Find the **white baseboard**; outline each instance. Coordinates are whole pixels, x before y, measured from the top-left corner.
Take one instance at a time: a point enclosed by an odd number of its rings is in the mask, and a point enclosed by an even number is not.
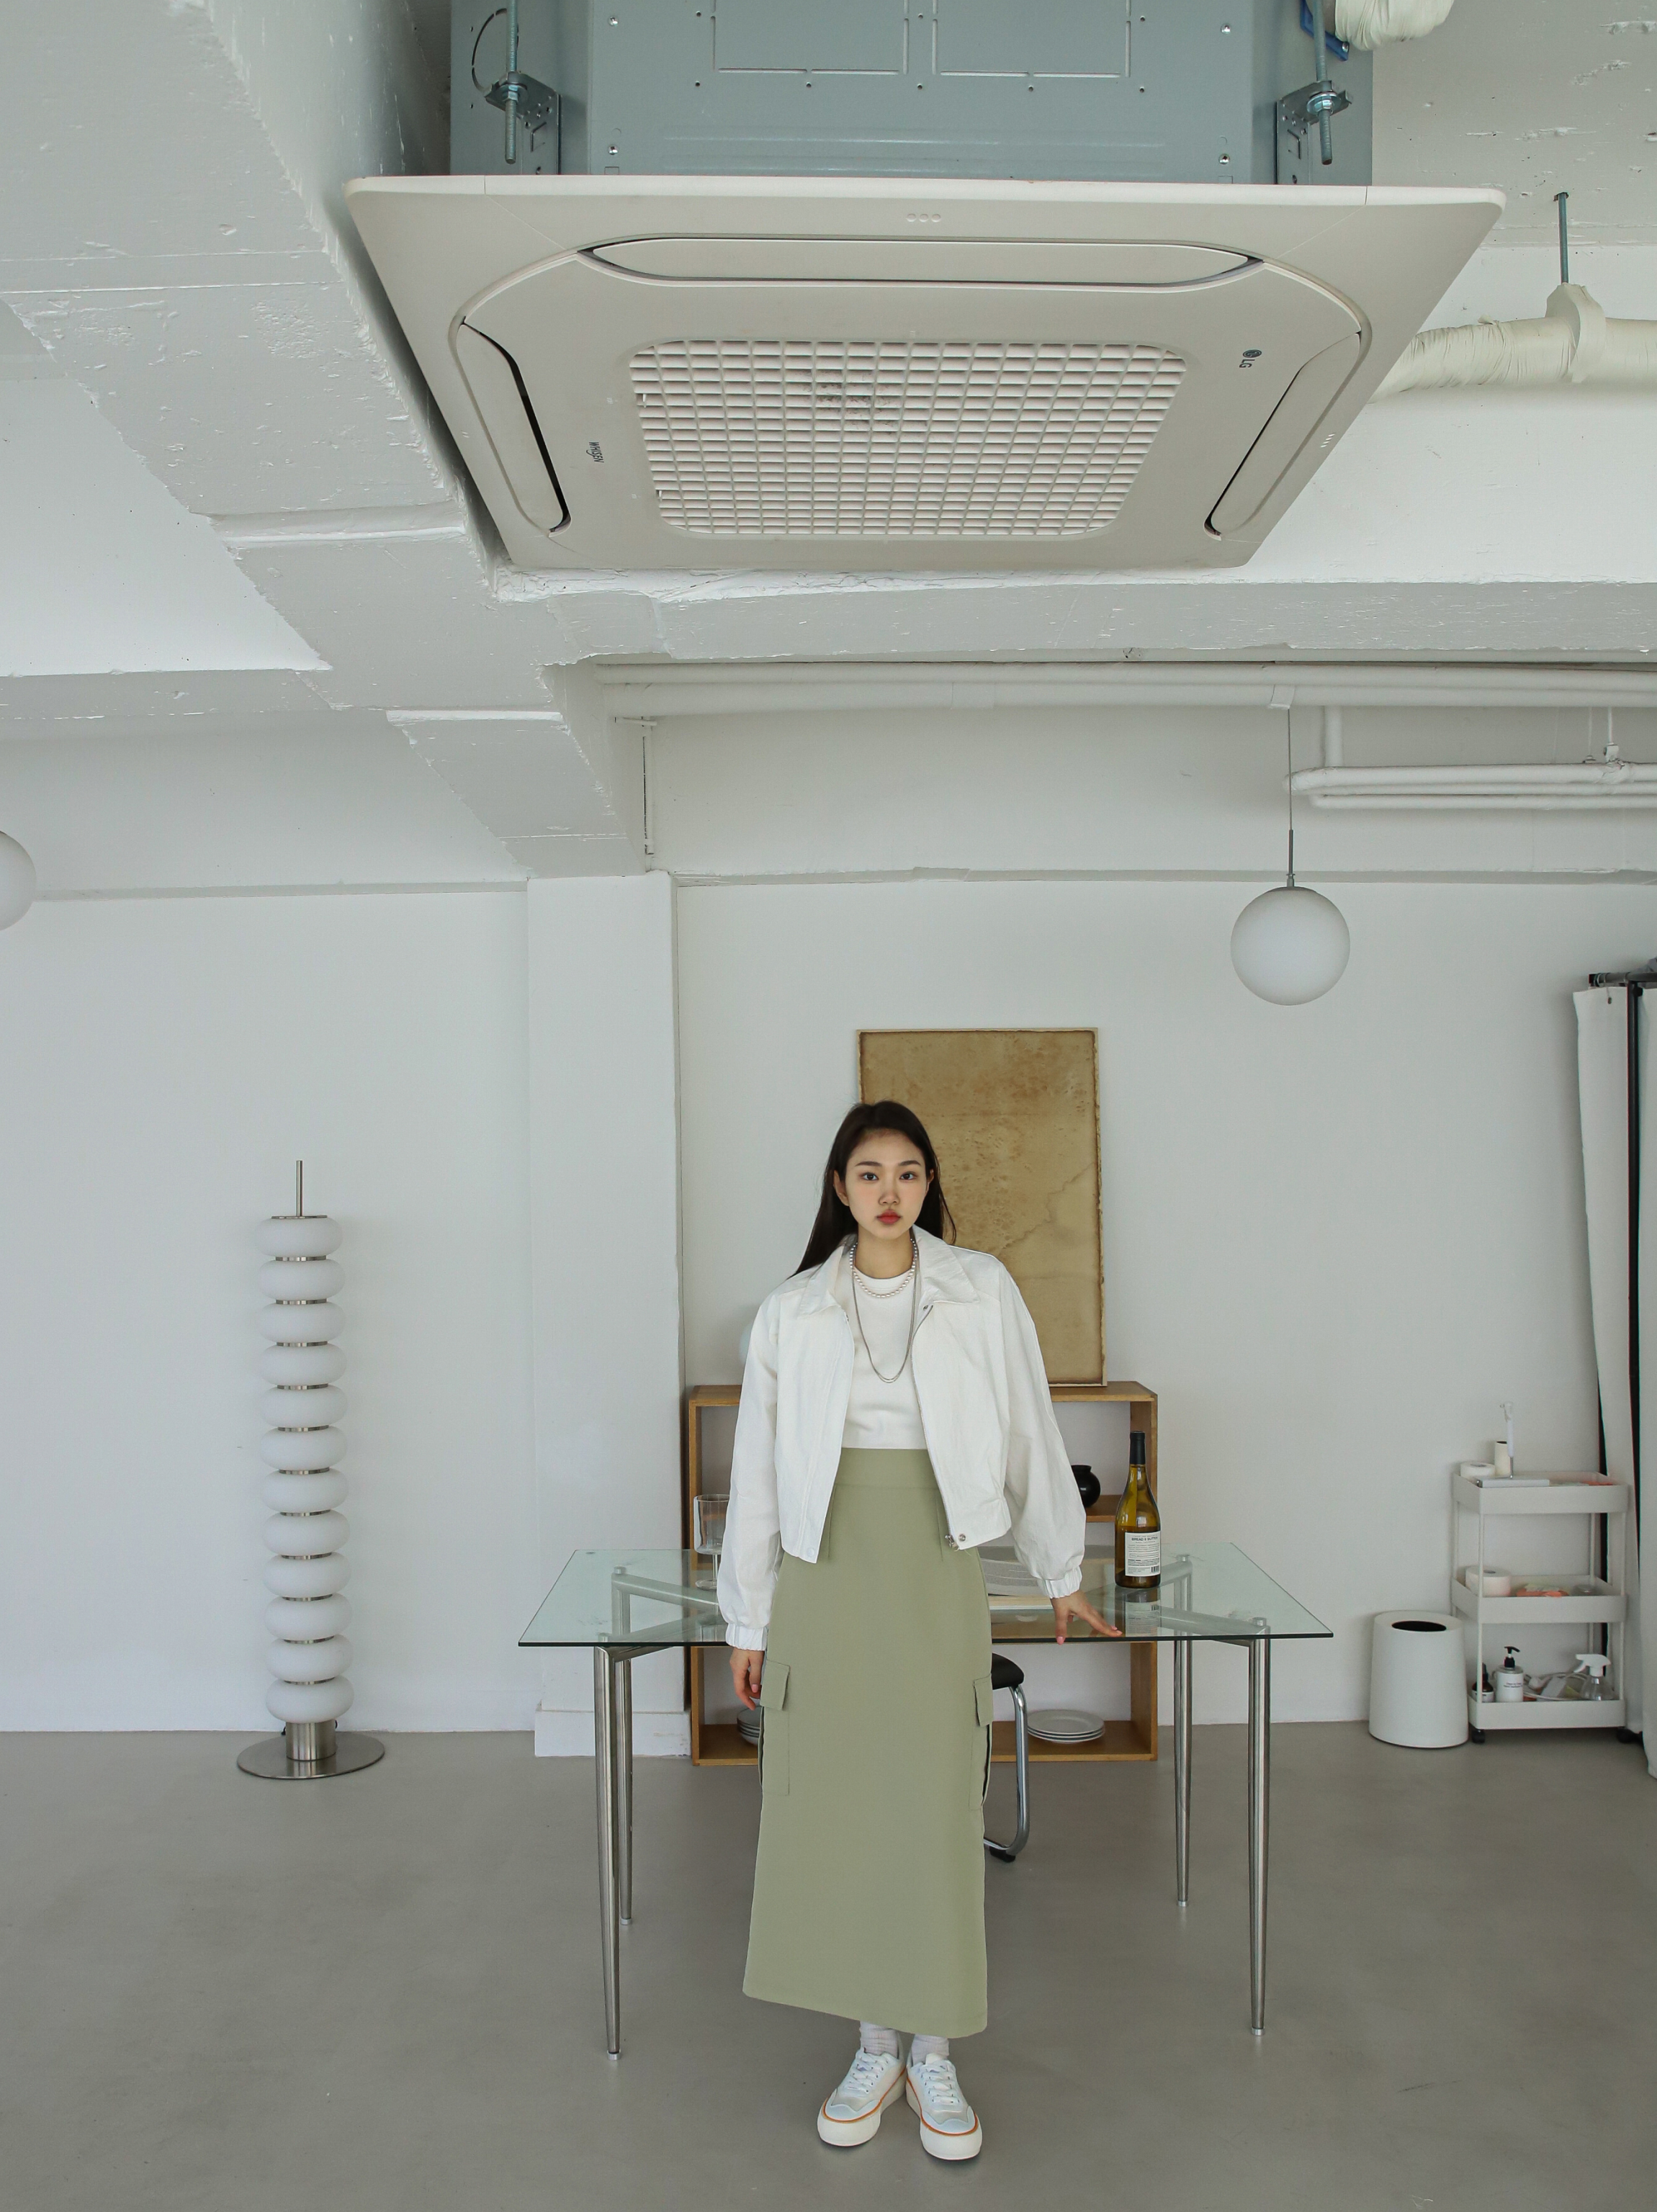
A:
[[[592,1757],[594,1753],[594,1723],[591,1711],[569,1711],[537,1707],[534,1726],[534,1753],[537,1757]],[[634,1756],[689,1758],[689,1716],[684,1712],[659,1712],[634,1710]]]

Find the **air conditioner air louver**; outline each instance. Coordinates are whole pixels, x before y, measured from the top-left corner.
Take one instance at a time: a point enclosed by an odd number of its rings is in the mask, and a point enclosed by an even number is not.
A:
[[[664,521],[693,534],[1061,538],[1093,533],[1113,522],[1179,386],[1184,362],[1150,347],[1020,343],[1017,341],[669,340],[635,354],[630,368],[645,453]]]

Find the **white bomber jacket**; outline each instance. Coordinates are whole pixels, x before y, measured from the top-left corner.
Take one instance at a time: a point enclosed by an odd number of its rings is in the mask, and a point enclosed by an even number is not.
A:
[[[917,1228],[922,1298],[911,1355],[923,1429],[953,1544],[970,1549],[1010,1533],[1018,1554],[1051,1597],[1069,1595],[1080,1588],[1086,1516],[1054,1415],[1035,1328],[1011,1275],[992,1255],[952,1247]],[[761,1306],[753,1325],[738,1417],[717,1596],[731,1646],[764,1649],[782,1552],[810,1563],[817,1559],[841,1450],[852,1382],[854,1342],[850,1322],[835,1294],[853,1249],[850,1238],[819,1267],[784,1282]]]

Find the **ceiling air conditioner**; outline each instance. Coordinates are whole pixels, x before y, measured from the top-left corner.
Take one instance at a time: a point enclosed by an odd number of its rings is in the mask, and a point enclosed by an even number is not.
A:
[[[828,178],[563,177],[369,178],[347,188],[351,210],[406,335],[515,563],[533,569],[1154,570],[1229,567],[1246,561],[1351,422],[1497,217],[1502,195],[1480,190]]]

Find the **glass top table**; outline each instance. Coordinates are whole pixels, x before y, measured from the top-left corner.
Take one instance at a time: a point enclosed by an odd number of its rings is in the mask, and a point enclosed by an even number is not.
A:
[[[642,1549],[575,1553],[519,1641],[523,1647],[626,1645],[637,1651],[725,1642],[711,1561],[689,1551]],[[1191,1544],[1167,1556],[1160,1589],[1154,1596],[1117,1588],[1109,1553],[1085,1554],[1081,1594],[1130,1641],[1238,1640],[1328,1638],[1332,1632],[1232,1544]],[[1052,1643],[1057,1634],[1051,1606],[1008,1546],[982,1547],[994,1643]],[[1069,1641],[1104,1641],[1085,1622],[1074,1620],[1066,1634]]]
[[[643,1548],[575,1553],[519,1640],[531,1648],[585,1646],[593,1649],[601,1928],[607,2051],[620,2056],[620,1928],[631,1921],[632,1787],[631,1661],[662,1649],[724,1644],[712,1560],[691,1552]],[[1167,1555],[1160,1589],[1148,1595],[1117,1587],[1108,1552],[1085,1554],[1081,1592],[1127,1643],[1169,1643],[1173,1648],[1176,1903],[1185,1905],[1189,1887],[1191,1648],[1197,1642],[1243,1644],[1248,1654],[1248,1836],[1252,2030],[1263,2032],[1264,2015],[1270,1650],[1274,1641],[1329,1638],[1331,1631],[1233,1544],[1191,1543]],[[982,1547],[993,1644],[1054,1644],[1057,1632],[1052,1607],[1005,1545]],[[1105,1641],[1078,1620],[1067,1628],[1067,1643]]]

